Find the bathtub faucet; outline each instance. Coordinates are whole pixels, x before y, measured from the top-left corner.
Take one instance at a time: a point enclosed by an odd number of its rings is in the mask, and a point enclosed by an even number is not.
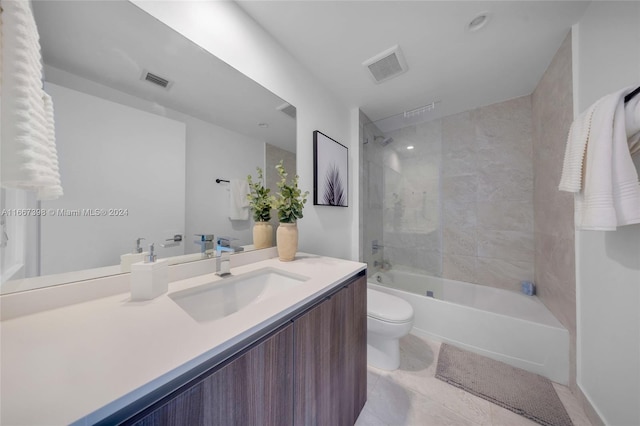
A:
[[[378,268],[378,267],[383,270],[386,270],[391,269],[391,265],[389,261],[384,260],[380,261],[375,260],[374,263],[374,268]]]
[[[383,245],[378,243],[378,240],[373,240],[372,243],[372,254],[376,254],[378,251],[380,249],[384,247]]]

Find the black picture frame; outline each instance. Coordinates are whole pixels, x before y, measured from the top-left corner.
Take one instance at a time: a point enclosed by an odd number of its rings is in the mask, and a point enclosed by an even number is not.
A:
[[[348,148],[321,132],[317,130],[313,132],[314,158],[314,205],[325,206],[344,207],[348,207]]]

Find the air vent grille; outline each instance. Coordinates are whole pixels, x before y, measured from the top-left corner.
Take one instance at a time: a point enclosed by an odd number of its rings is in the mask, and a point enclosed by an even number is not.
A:
[[[297,115],[296,107],[290,104],[285,102],[285,103],[277,107],[276,109],[280,111],[294,119],[296,119],[296,113]]]
[[[143,80],[150,82],[163,88],[168,89],[172,83],[170,80],[164,78],[150,72],[146,71],[143,74]]]
[[[408,68],[405,61],[399,46],[396,45],[373,57],[363,63],[369,72],[369,74],[375,83],[380,83],[397,76],[407,71]]]

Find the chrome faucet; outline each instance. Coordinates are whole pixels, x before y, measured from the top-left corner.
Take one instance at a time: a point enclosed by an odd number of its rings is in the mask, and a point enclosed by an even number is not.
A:
[[[230,257],[231,253],[227,251],[221,251],[217,257],[216,264],[216,275],[223,277],[231,274],[230,271]]]
[[[201,238],[193,242],[200,245],[200,251],[204,259],[205,258],[211,258],[215,256],[214,238],[214,234],[196,234],[197,237]]]

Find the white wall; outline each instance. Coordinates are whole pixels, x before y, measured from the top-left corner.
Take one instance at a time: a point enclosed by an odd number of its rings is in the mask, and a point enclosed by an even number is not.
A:
[[[53,98],[55,109],[57,146],[64,196],[54,201],[42,201],[42,209],[128,209],[125,216],[44,216],[41,221],[41,274],[51,274],[120,264],[120,255],[132,251],[136,237],[146,237],[145,243],[160,243],[166,236],[184,232],[185,176],[185,124],[50,83],[45,83],[45,89]]]
[[[299,250],[325,255],[357,259],[358,253],[357,235],[358,201],[358,156],[357,131],[358,127],[357,113],[342,103],[307,70],[253,20],[233,2],[183,2],[130,0],[135,4],[216,56],[293,105],[297,108],[297,169],[302,189],[312,191],[313,185],[313,130],[319,130],[350,148],[349,177],[349,208],[344,208],[313,206],[311,200],[304,209],[304,217],[298,224],[300,232]]]
[[[611,425],[640,425],[640,225],[629,225],[612,232],[580,231],[576,233],[577,303],[577,384],[603,421]],[[580,22],[574,26],[574,115],[579,114],[600,97],[626,86],[640,85],[640,2],[592,2]]]
[[[229,184],[216,184],[215,179],[245,178],[249,174],[255,172],[256,165],[264,168],[264,155],[265,143],[245,136],[216,125],[142,99],[77,76],[53,67],[45,66],[46,79],[64,86],[135,108],[185,123],[186,127],[186,196],[185,217],[186,225],[184,242],[180,247],[180,254],[198,252],[200,247],[193,243],[195,233],[212,233],[217,236],[229,236],[238,239],[243,245],[252,243],[251,221],[232,221],[228,219]],[[162,249],[158,256],[166,256],[169,252]]]
[[[250,174],[255,176],[256,166],[265,167],[265,143],[241,135],[195,118],[190,117],[186,120],[187,126],[187,151],[186,160],[187,164],[186,175],[187,186],[186,199],[186,230],[185,247],[186,253],[194,253],[200,250],[199,246],[193,244],[194,234],[211,233],[217,237],[226,236],[239,239],[234,243],[245,244],[252,244],[252,221],[230,221],[229,216],[229,183],[216,184],[214,179],[244,179]]]

